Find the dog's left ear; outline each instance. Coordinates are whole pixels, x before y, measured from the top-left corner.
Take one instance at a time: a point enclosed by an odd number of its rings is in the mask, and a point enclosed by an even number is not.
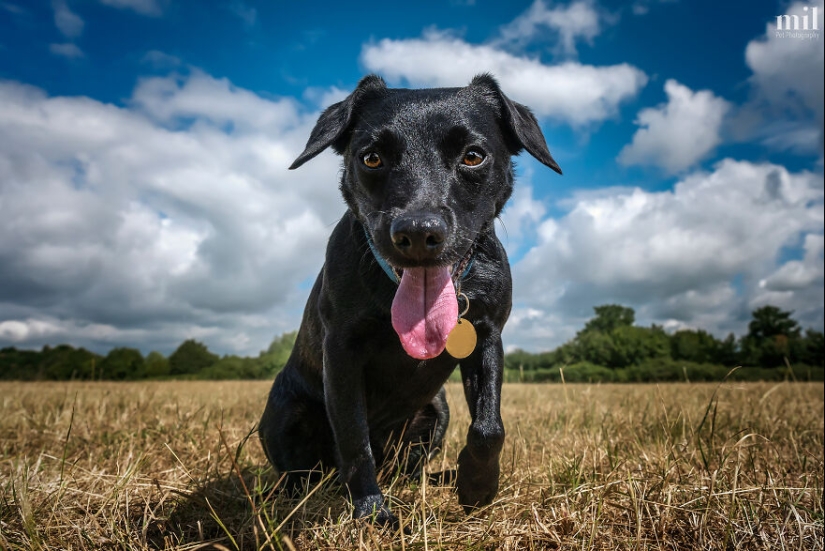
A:
[[[328,107],[321,115],[311,133],[307,143],[305,149],[292,164],[289,169],[295,169],[316,156],[331,145],[337,153],[341,154],[345,148],[345,144],[343,140],[353,121],[353,115],[359,104],[369,95],[386,91],[386,85],[382,78],[376,75],[369,75],[361,80],[354,91],[345,99]]]
[[[502,118],[518,147],[514,148],[516,153],[523,148],[543,164],[560,174],[563,172],[550,153],[543,135],[536,119],[528,107],[511,100],[503,93],[494,77],[489,74],[480,74],[473,79],[470,86],[482,87],[493,94],[502,108]]]

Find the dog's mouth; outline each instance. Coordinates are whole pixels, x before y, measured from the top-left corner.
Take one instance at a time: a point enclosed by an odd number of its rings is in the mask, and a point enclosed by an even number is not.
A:
[[[444,264],[440,263],[426,264],[423,263],[419,265],[403,267],[385,260],[389,274],[391,279],[395,279],[396,283],[400,282],[406,270],[419,270],[423,269],[436,270],[446,269],[450,272],[450,276],[455,286],[457,286],[459,281],[465,277],[469,268],[472,264],[472,260],[475,252],[474,247],[470,247],[458,261]],[[376,249],[375,253],[378,254]]]
[[[406,266],[402,268],[393,266],[383,257],[373,243],[369,231],[365,229],[368,242],[375,258],[390,278],[398,284],[391,308],[392,325],[399,337],[402,346],[408,355],[419,360],[425,360],[437,357],[445,350],[447,338],[458,322],[458,303],[456,291],[472,264],[473,246],[456,262],[440,265]]]
[[[403,348],[411,357],[422,360],[431,359],[441,354],[445,350],[447,337],[457,323],[458,311],[456,292],[449,266],[439,268],[408,268],[403,271],[391,308],[392,325],[399,337]]]
[[[444,351],[448,336],[458,322],[458,304],[456,290],[471,265],[472,257],[472,249],[457,264],[440,267],[419,267],[402,269],[399,275],[399,284],[391,308],[392,325],[398,335],[404,350],[413,358],[424,360],[436,357]]]

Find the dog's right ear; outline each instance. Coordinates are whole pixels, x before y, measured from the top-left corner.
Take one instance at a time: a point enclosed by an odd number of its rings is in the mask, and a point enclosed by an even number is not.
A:
[[[383,79],[376,75],[368,75],[361,80],[354,91],[345,99],[328,107],[321,115],[311,133],[304,150],[288,169],[292,170],[298,168],[330,146],[340,155],[345,148],[345,143],[342,139],[350,128],[354,118],[353,115],[361,101],[367,96],[388,89]]]

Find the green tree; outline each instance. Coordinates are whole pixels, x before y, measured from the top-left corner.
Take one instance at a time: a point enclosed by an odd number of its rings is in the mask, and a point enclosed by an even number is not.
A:
[[[53,347],[44,346],[40,354],[38,365],[38,378],[44,378],[54,380],[87,379],[92,378],[95,362],[100,360],[100,357],[82,348],[76,349],[69,345],[63,344]]]
[[[263,356],[256,358],[233,356],[225,356],[209,367],[203,370],[198,374],[198,378],[222,380],[233,379],[259,379],[271,376],[267,371],[267,366],[265,362],[261,360]]]
[[[783,311],[777,307],[768,305],[757,309],[752,312],[752,319],[748,327],[748,333],[742,340],[742,349],[745,361],[750,364],[765,367],[776,367],[784,365],[785,358],[792,362],[796,360],[791,353],[800,338],[801,331],[796,321],[791,318],[792,312]]]
[[[729,333],[727,337],[723,340],[718,342],[718,348],[712,362],[713,363],[729,367],[734,367],[742,364],[739,346],[736,337],[733,333]]]
[[[211,366],[219,360],[218,356],[210,352],[205,345],[193,339],[189,339],[182,343],[169,357],[170,375],[179,375],[196,374],[202,370]]]
[[[569,365],[580,360],[576,352],[576,341],[574,339],[563,344],[556,349],[548,353],[548,367]]]
[[[799,362],[812,366],[821,366],[825,365],[825,336],[822,332],[808,329],[801,341]]]
[[[748,327],[749,331],[748,336],[757,339],[769,339],[778,336],[783,336],[787,338],[799,337],[800,333],[800,329],[797,322],[791,318],[792,312],[783,311],[777,307],[768,305],[755,310],[751,313],[753,318]]]
[[[615,339],[616,331],[632,328],[635,318],[634,309],[614,304],[608,304],[594,307],[595,317],[589,320],[581,331],[576,336],[574,340],[573,355],[572,359],[577,362],[588,362],[599,366],[622,367],[627,360],[618,360]]]
[[[535,360],[536,355],[527,352],[521,349],[517,349],[504,355],[504,360],[505,368],[516,370],[522,369],[520,370],[530,369],[530,367]]]
[[[113,380],[122,380],[139,378],[143,376],[144,363],[144,359],[140,351],[136,349],[123,347],[123,348],[113,348],[99,364],[99,378]]]
[[[41,371],[39,366],[41,355],[39,352],[31,350],[18,350],[12,347],[0,349],[0,379],[11,380],[30,380],[41,379],[45,376]]]
[[[613,340],[610,334],[600,331],[593,330],[580,332],[575,339],[574,353],[572,359],[576,362],[588,362],[596,365],[605,366],[611,366],[614,353],[614,347]]]
[[[613,353],[608,367],[622,368],[634,365],[638,365],[649,359],[670,359],[670,338],[660,327],[654,326],[649,328],[628,326],[619,326],[611,334],[613,345]]]
[[[275,338],[274,338],[267,350],[260,353],[258,357],[253,360],[255,366],[244,365],[240,370],[236,369],[237,372],[244,373],[244,378],[271,378],[284,367],[291,354],[297,338],[297,331],[285,333]]]
[[[632,326],[635,321],[635,311],[631,308],[613,304],[594,307],[596,316],[587,322],[582,332],[599,331],[605,333],[610,333],[619,327]]]
[[[297,331],[294,331],[283,334],[272,341],[265,354],[270,357],[271,361],[281,365],[281,367],[285,364],[291,354],[293,348],[297,339]]]
[[[670,340],[671,348],[671,355],[674,360],[680,360],[698,363],[714,363],[720,355],[721,343],[711,334],[701,329],[696,330],[682,330],[678,331],[672,335]]]
[[[147,356],[145,360],[144,373],[147,378],[155,378],[167,376],[170,374],[170,364],[168,359],[159,352],[155,351],[151,351]]]
[[[543,352],[535,354],[529,353],[521,349],[517,349],[505,355],[505,367],[508,369],[528,371],[534,371],[540,369],[548,369],[564,361],[559,361],[559,355],[557,351],[549,352]]]

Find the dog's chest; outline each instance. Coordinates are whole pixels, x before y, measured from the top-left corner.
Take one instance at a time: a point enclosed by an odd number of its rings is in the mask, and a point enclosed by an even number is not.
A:
[[[457,361],[445,353],[431,360],[419,361],[402,354],[388,354],[381,359],[374,359],[365,366],[365,391],[371,424],[383,420],[390,422],[396,419],[405,418],[429,403],[445,382],[457,365]]]

